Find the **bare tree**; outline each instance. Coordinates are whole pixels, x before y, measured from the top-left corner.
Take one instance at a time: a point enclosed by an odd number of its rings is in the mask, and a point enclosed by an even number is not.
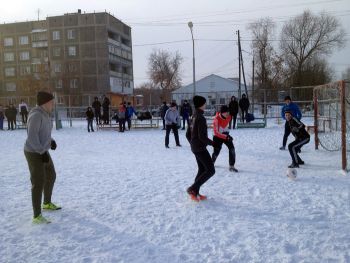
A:
[[[164,100],[166,99],[172,90],[180,87],[181,83],[180,67],[183,60],[182,56],[177,52],[173,55],[167,51],[163,50],[155,50],[150,54],[149,61],[149,74],[151,79],[155,86],[159,86],[163,91]]]
[[[325,13],[321,13],[320,15],[315,15],[308,11],[304,11],[304,13],[286,22],[282,29],[280,46],[282,54],[291,77],[292,77],[290,85],[305,85],[304,82],[307,76],[305,71],[308,61],[317,58],[315,61],[323,61],[319,59],[331,53],[335,47],[342,47],[344,43],[344,31],[336,18]]]
[[[251,46],[253,50],[254,54],[254,58],[256,63],[256,71],[258,82],[258,87],[267,88],[271,83],[272,74],[274,63],[275,63],[274,58],[275,53],[272,45],[270,41],[274,33],[275,25],[271,18],[263,18],[249,24],[248,28],[251,32],[252,36],[252,42]]]
[[[342,79],[350,80],[350,67],[348,67],[342,74]]]

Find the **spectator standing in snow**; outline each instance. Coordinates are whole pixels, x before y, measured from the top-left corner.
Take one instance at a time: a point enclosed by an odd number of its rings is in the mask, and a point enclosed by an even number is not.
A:
[[[192,108],[190,104],[189,104],[187,100],[184,100],[184,102],[181,108],[181,117],[182,115],[183,125],[182,130],[185,130],[185,123],[187,120],[187,124],[189,127],[190,123],[190,118],[192,115]]]
[[[137,115],[137,113],[129,101],[126,108],[126,118],[128,126],[128,130],[132,129],[131,128],[131,121],[133,114]]]
[[[214,164],[220,152],[222,147],[222,143],[226,145],[229,151],[229,170],[233,172],[238,172],[238,170],[234,167],[235,163],[235,148],[233,144],[233,139],[229,134],[229,130],[227,129],[228,125],[230,122],[232,117],[229,114],[229,108],[225,105],[223,105],[220,110],[216,115],[213,121],[213,131],[214,133],[213,140],[216,146],[212,155],[212,159]]]
[[[29,110],[28,112],[28,107],[26,103],[22,100],[20,104],[19,105],[19,112],[22,118],[22,123],[25,124],[27,123],[28,114]]]
[[[244,120],[245,121],[247,117],[248,111],[250,104],[249,100],[246,95],[246,94],[243,93],[241,99],[239,101],[239,106],[241,110],[242,116],[241,115],[241,120],[244,124]]]
[[[304,164],[304,161],[299,157],[298,152],[301,148],[305,144],[309,143],[310,139],[310,135],[308,133],[305,129],[305,125],[299,120],[295,117],[293,117],[292,111],[286,108],[285,112],[285,116],[286,122],[289,127],[289,129],[295,138],[295,141],[294,141],[288,145],[288,149],[292,159],[292,164],[287,167],[292,168],[298,168],[299,166]]]
[[[103,118],[104,124],[109,124],[109,112],[110,100],[105,96],[102,104],[103,112]]]
[[[207,124],[204,115],[204,111],[206,104],[206,99],[201,96],[194,96],[193,101],[195,108],[195,112],[192,118],[191,124],[188,128],[186,132],[186,138],[190,143],[192,152],[195,156],[197,162],[198,168],[198,172],[193,184],[187,189],[187,193],[190,195],[191,199],[197,202],[200,200],[205,200],[206,196],[200,194],[200,187],[211,177],[215,174],[215,170],[213,161],[206,147],[209,145],[214,145],[213,141],[208,138],[207,128]]]
[[[286,120],[285,125],[283,140],[283,144],[280,148],[280,150],[285,150],[286,144],[287,144],[288,136],[291,134],[290,125],[288,125],[287,121],[285,118],[285,113],[287,110],[291,112],[293,117],[300,121],[302,117],[302,115],[299,108],[297,104],[293,102],[292,101],[290,96],[286,96],[284,100],[285,104],[282,108],[281,111],[281,117]]]
[[[126,112],[126,108],[124,103],[120,103],[120,105],[118,111],[119,128],[119,132],[124,132],[125,130],[125,124]]]
[[[2,105],[0,105],[0,130],[3,130],[3,125],[4,117],[4,113]]]
[[[232,129],[235,129],[236,124],[237,116],[239,109],[239,107],[238,102],[235,96],[232,96],[229,105],[229,111],[232,118],[231,119],[229,123],[229,129],[231,129],[231,125],[233,121]]]
[[[93,104],[92,102],[92,107],[94,110],[94,114],[96,118],[96,122],[98,124],[96,125],[101,124],[101,104],[99,100],[98,101],[98,97],[95,97],[94,100]]]
[[[90,128],[92,132],[94,132],[93,125],[94,114],[92,108],[90,107],[88,107],[86,113],[87,122],[88,132],[90,132]]]
[[[163,123],[163,130],[167,129],[166,128],[165,119],[165,115],[167,111],[170,108],[167,105],[166,101],[164,101],[162,107],[161,105],[160,114],[161,119],[162,117]]]
[[[177,104],[174,102],[172,102],[170,107],[167,111],[164,118],[165,120],[166,127],[165,146],[167,148],[169,148],[169,135],[171,130],[173,131],[176,143],[176,146],[181,147],[179,140],[178,129],[179,112],[178,112],[177,108]]]
[[[5,115],[7,119],[8,123],[8,130],[14,130],[16,127],[16,122],[17,110],[12,103],[7,108],[5,111]]]
[[[49,153],[49,149],[55,150],[57,146],[56,142],[52,139],[51,135],[52,127],[53,127],[50,115],[54,106],[54,98],[51,93],[40,91],[37,95],[37,106],[30,111],[28,120],[27,131],[27,137],[24,148],[24,153],[29,167],[31,184],[33,210],[34,214],[33,223],[42,224],[51,222],[41,215],[41,208],[45,210],[58,210],[60,207],[51,202],[52,193],[56,177],[54,165]],[[41,206],[42,198],[42,194],[44,194],[44,200],[42,208]]]

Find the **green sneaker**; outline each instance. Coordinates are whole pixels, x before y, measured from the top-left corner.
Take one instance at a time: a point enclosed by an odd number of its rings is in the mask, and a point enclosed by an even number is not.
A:
[[[43,204],[42,208],[46,210],[58,210],[62,208],[58,206],[53,203],[49,203],[47,204]]]
[[[40,215],[34,218],[33,219],[33,224],[47,224],[52,222],[50,221],[44,217],[40,214]]]

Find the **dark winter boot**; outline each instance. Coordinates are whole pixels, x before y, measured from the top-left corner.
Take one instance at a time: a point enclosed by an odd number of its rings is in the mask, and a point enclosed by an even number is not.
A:
[[[299,165],[295,163],[292,163],[292,164],[287,167],[289,168],[299,168]]]

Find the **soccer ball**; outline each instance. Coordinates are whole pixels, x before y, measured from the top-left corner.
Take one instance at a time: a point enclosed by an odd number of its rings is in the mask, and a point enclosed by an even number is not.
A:
[[[297,170],[294,168],[288,168],[286,172],[287,177],[289,177],[291,179],[296,179],[297,175]]]

